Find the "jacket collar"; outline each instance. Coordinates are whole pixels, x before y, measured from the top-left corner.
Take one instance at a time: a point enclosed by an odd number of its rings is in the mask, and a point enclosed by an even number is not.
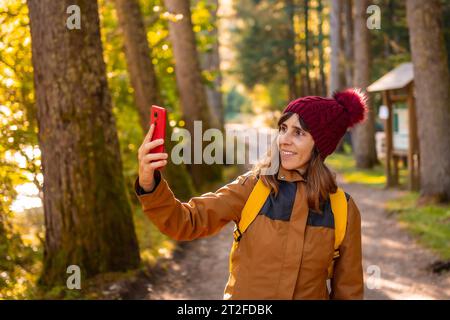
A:
[[[280,165],[279,170],[277,176],[278,180],[280,180],[290,182],[304,181],[305,182],[307,181],[301,174],[298,170],[288,170],[282,167],[280,163]]]

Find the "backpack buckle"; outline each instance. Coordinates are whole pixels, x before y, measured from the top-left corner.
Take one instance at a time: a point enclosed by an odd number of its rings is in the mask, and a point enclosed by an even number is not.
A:
[[[239,242],[242,236],[242,234],[237,225],[236,225],[233,232],[233,236],[235,241],[238,242]]]
[[[334,251],[333,260],[334,260],[340,257],[340,253],[339,249]]]

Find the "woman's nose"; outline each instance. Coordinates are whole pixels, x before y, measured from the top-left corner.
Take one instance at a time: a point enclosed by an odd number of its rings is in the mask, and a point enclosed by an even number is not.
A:
[[[280,147],[282,145],[289,145],[293,142],[291,142],[291,138],[289,134],[288,133],[284,133],[286,134],[280,135],[279,140]]]

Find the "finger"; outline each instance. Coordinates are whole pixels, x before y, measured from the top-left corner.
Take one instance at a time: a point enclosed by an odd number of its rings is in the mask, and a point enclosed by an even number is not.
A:
[[[141,151],[142,147],[144,146],[146,142],[150,141],[153,134],[154,128],[154,124],[151,124],[149,130],[147,132],[146,136],[145,136],[141,145],[139,149],[138,150],[138,158],[140,158],[142,154]]]
[[[168,154],[166,153],[156,153],[154,154],[150,153],[146,155],[145,155],[142,161],[144,163],[148,163],[154,161],[163,160],[168,158]]]
[[[154,129],[155,125],[152,123],[144,139],[144,143],[150,141],[152,136],[153,136]]]
[[[158,139],[153,141],[142,144],[138,151],[138,158],[139,160],[147,155],[151,150],[164,143],[164,140],[162,139]]]
[[[164,144],[164,140],[162,139],[159,139],[149,142],[143,144],[141,150],[143,156],[156,147],[160,145]]]
[[[156,169],[163,166],[167,164],[167,160],[161,160],[159,161],[150,163],[150,166],[155,169]]]

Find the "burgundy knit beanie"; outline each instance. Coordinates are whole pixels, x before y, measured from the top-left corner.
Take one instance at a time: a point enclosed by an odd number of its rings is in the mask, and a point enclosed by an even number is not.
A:
[[[368,110],[366,103],[367,97],[358,89],[348,89],[344,91],[334,93],[332,98],[313,96],[302,97],[290,102],[283,112],[293,112],[303,119],[311,134],[323,160],[335,150],[339,142],[349,128],[365,120]]]

